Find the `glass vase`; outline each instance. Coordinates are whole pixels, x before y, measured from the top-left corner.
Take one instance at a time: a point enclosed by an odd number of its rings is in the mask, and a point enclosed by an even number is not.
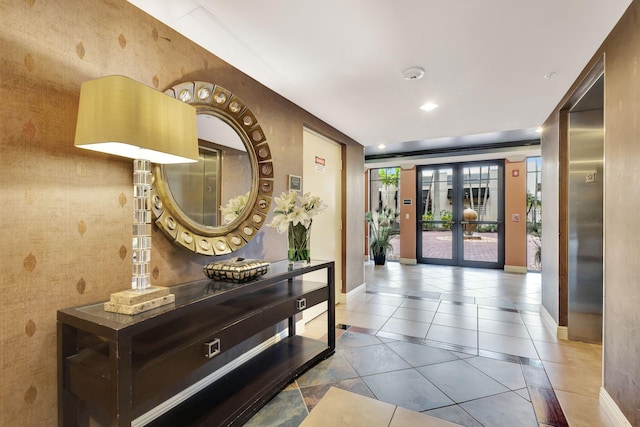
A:
[[[310,223],[308,229],[301,223],[294,225],[290,222],[288,230],[288,258],[289,264],[301,264],[310,262],[311,258],[310,255],[310,245],[311,225]]]

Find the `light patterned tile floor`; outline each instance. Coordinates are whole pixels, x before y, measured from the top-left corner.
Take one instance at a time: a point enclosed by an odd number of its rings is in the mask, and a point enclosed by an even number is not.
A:
[[[405,265],[389,262],[384,267],[365,262],[366,291],[336,307],[336,322],[339,326],[336,354],[304,374],[285,393],[298,392],[273,400],[250,421],[249,425],[300,425],[302,413],[308,413],[332,387],[376,399],[398,409],[404,408],[464,426],[612,426],[598,404],[601,373],[601,346],[560,340],[546,328],[539,314],[540,294],[540,276],[537,272],[524,275],[499,271],[428,265]],[[326,334],[326,313],[307,324],[304,335],[320,339]],[[365,408],[350,414],[346,426],[360,426],[366,418]],[[330,413],[344,410],[332,399],[318,408]],[[394,426],[411,425],[402,423],[402,419],[412,419],[409,411],[407,416],[395,418]],[[324,419],[318,414],[315,419]]]

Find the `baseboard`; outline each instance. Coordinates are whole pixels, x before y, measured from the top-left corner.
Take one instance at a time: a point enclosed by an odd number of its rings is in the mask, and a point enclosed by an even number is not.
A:
[[[366,284],[364,283],[353,289],[347,293],[340,293],[338,297],[338,302],[341,303],[345,304],[351,299],[353,299],[361,293],[367,292],[366,291]]]
[[[507,272],[514,273],[527,274],[528,271],[526,266],[518,266],[504,265],[504,271]]]
[[[600,388],[599,399],[600,404],[603,409],[609,418],[613,423],[615,427],[632,427],[631,423],[628,421],[613,399],[611,397],[604,388]]]
[[[540,305],[540,314],[543,321],[546,327],[555,335],[557,335],[558,330],[558,326],[556,322],[551,315],[543,305]]]
[[[568,335],[568,327],[564,326],[558,326],[556,336],[557,334],[557,338],[564,340],[569,340]]]
[[[542,304],[540,310],[541,317],[546,327],[559,339],[568,340],[568,327],[564,326],[558,326],[557,324],[551,315]]]
[[[417,264],[417,259],[400,258],[399,261],[400,264],[413,265]]]

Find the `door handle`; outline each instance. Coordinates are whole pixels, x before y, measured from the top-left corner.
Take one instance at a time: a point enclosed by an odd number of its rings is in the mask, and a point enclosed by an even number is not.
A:
[[[220,339],[214,339],[213,341],[205,343],[204,346],[204,356],[210,359],[217,355],[221,352],[220,341]]]

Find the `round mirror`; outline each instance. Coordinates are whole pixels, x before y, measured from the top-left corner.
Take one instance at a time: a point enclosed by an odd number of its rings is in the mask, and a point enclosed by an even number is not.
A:
[[[263,132],[254,115],[238,97],[222,87],[204,82],[187,82],[175,86],[164,93],[193,105],[197,110],[199,146],[199,161],[195,163],[170,165],[154,165],[154,184],[151,192],[152,208],[157,226],[176,244],[203,255],[223,255],[239,249],[254,237],[265,222],[273,191],[273,169],[269,147]]]

